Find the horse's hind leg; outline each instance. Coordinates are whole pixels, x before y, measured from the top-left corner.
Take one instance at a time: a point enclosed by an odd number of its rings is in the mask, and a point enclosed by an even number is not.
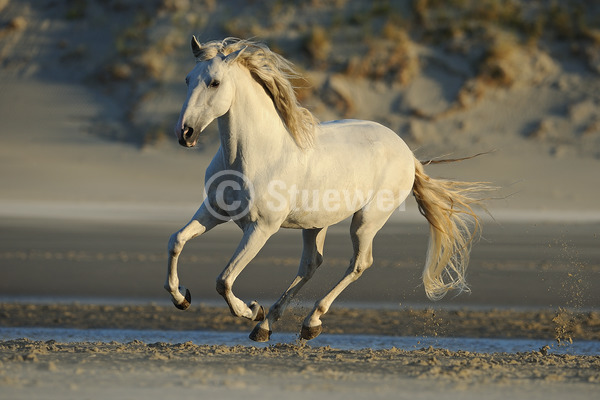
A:
[[[216,218],[207,210],[203,204],[193,217],[191,221],[180,230],[171,236],[168,245],[168,253],[169,257],[167,275],[164,287],[171,295],[172,301],[176,307],[182,310],[189,308],[191,300],[190,292],[183,286],[179,284],[179,280],[177,272],[178,258],[184,246],[187,241],[204,233],[224,221]]]
[[[268,341],[270,337],[272,324],[282,316],[289,303],[292,299],[312,276],[323,260],[323,250],[327,227],[317,229],[303,230],[302,234],[303,238],[303,249],[300,263],[297,275],[288,288],[270,309],[265,319],[256,325],[250,335],[250,339],[260,342]]]
[[[333,288],[329,293],[316,303],[313,309],[303,322],[301,333],[302,338],[308,340],[315,338],[321,333],[322,327],[321,316],[325,314],[329,309],[334,300],[340,295],[345,288],[360,277],[364,271],[370,267],[373,263],[372,250],[372,243],[375,235],[381,228],[387,220],[391,213],[373,209],[368,211],[360,210],[354,214],[351,226],[351,235],[354,253],[349,267],[342,278]]]

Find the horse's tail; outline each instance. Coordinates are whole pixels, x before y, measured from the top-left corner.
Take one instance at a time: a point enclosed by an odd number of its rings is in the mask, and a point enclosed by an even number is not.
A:
[[[433,163],[439,163],[460,160],[449,160],[419,161],[415,158],[415,178],[413,190],[420,212],[428,221],[430,225],[430,234],[423,276],[423,280],[425,291],[429,299],[435,301],[444,297],[449,290],[458,290],[458,293],[470,291],[465,278],[466,269],[468,265],[470,249],[472,243],[480,233],[480,219],[473,211],[472,206],[482,204],[478,194],[491,188],[484,183],[478,182],[464,182],[431,178],[425,172],[423,166]]]

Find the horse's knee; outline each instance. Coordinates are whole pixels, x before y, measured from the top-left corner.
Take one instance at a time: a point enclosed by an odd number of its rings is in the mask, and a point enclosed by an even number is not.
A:
[[[230,288],[225,280],[219,277],[216,282],[216,290],[221,296],[225,296],[226,294],[230,289]]]
[[[169,255],[174,256],[178,256],[182,251],[185,244],[185,241],[182,236],[181,232],[177,232],[173,234],[172,234],[169,240],[168,247],[168,249]]]
[[[168,252],[170,256],[176,256],[181,253],[182,248],[181,244],[178,241],[178,235],[179,234],[175,233],[170,236],[170,238],[168,244]]]

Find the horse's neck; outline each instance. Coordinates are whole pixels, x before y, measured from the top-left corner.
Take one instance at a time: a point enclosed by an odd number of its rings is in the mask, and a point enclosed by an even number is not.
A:
[[[253,80],[248,72],[238,68],[236,78],[236,95],[229,112],[218,119],[222,150],[228,167],[236,169],[251,169],[260,166],[268,166],[270,160],[276,161],[282,155],[297,151],[297,147],[285,127],[272,101],[261,86]]]

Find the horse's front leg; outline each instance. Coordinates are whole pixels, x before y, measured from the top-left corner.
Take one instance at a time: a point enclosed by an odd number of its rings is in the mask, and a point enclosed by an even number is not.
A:
[[[187,241],[204,233],[226,220],[214,217],[206,208],[204,203],[193,217],[191,221],[180,230],[171,236],[168,245],[168,264],[167,275],[164,287],[170,294],[174,305],[179,309],[184,310],[189,308],[191,300],[190,292],[184,286],[180,285],[177,272],[178,258],[184,246]]]
[[[223,296],[229,307],[233,315],[247,318],[251,320],[258,321],[263,320],[265,316],[265,309],[255,301],[247,304],[238,298],[233,294],[232,287],[235,280],[247,265],[257,254],[264,245],[270,236],[277,230],[262,228],[256,224],[252,224],[244,229],[244,235],[228,265],[217,279],[217,292]]]

